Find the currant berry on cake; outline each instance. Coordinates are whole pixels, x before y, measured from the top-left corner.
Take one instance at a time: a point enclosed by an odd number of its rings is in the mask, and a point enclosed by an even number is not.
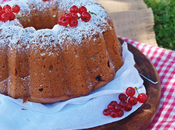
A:
[[[59,18],[58,19],[57,23],[62,26],[66,26],[67,27],[69,25],[71,27],[76,27],[78,24],[78,19],[81,18],[82,21],[87,22],[91,19],[91,15],[88,11],[87,13],[87,8],[85,6],[81,6],[79,9],[76,5],[73,5],[70,9],[70,13],[65,13]],[[65,18],[69,20],[69,24],[68,24],[64,24],[64,23],[66,20],[62,18]],[[93,14],[96,14],[94,13],[90,12]],[[79,13],[80,17],[78,16]]]
[[[82,21],[87,22],[91,19],[91,17],[90,13],[86,12],[83,12],[81,15],[81,17]]]
[[[88,3],[89,0],[81,0],[77,2],[74,0],[50,0],[51,2],[39,0],[34,1],[32,0],[15,0],[11,1],[7,0],[2,7],[6,4],[10,5],[12,13],[16,15],[15,21],[4,23],[1,20],[1,41],[0,46],[5,46],[5,48],[0,50],[1,56],[0,61],[4,61],[2,65],[0,62],[0,70],[2,70],[3,75],[2,80],[4,93],[15,98],[22,98],[26,101],[29,100],[34,102],[47,103],[51,103],[75,98],[83,95],[87,95],[91,92],[104,85],[102,79],[107,83],[115,77],[115,72],[123,65],[123,61],[121,55],[122,46],[120,44],[116,35],[112,22],[112,20],[106,10],[99,3],[94,0],[92,0]],[[81,6],[86,6],[88,13],[90,8],[91,9],[98,13],[98,17],[91,14],[92,17],[90,21],[85,23],[80,17],[82,12],[87,10],[82,11]],[[94,45],[97,45],[99,54],[98,60],[106,63],[99,66],[105,69],[93,70],[93,66],[97,66],[97,60],[94,60],[90,57],[96,54]],[[14,19],[14,15],[9,16],[4,14],[4,21]],[[22,19],[23,16],[32,20],[30,23]],[[71,13],[77,13],[77,15],[72,15],[71,20],[66,20],[71,18],[67,14]],[[20,5],[20,13],[17,6],[13,7],[11,5]],[[109,67],[107,63],[115,64],[115,66]],[[72,8],[70,12],[71,6],[75,4],[77,7]],[[58,18],[65,14],[63,20]],[[13,69],[8,69],[14,67],[15,73],[13,76]],[[9,6],[5,6],[6,10],[10,9]],[[13,82],[11,81],[17,77],[19,77]],[[108,55],[110,49],[111,55]],[[98,41],[102,41],[100,45]],[[58,21],[59,24],[54,24]],[[21,62],[14,62],[16,61],[23,61]],[[79,7],[81,11],[79,13]],[[21,18],[18,18],[21,14]],[[88,61],[88,64],[84,61]],[[110,41],[106,39],[111,39]],[[100,77],[99,79],[95,77]],[[118,54],[116,58],[116,54]]]
[[[10,5],[5,5],[3,6],[4,7],[0,6],[0,21],[5,22],[9,21],[7,20],[11,21],[15,19],[17,17],[23,18],[24,19],[28,21],[29,21],[31,20],[27,19],[21,15],[18,15],[18,14],[20,10],[20,9],[19,5],[15,5],[11,7]]]
[[[81,6],[79,9],[79,13],[82,14],[83,12],[87,12],[87,8],[85,6]]]
[[[76,27],[78,25],[78,21],[79,20],[74,19],[70,20],[70,23],[69,23],[71,27]]]
[[[74,5],[70,8],[70,12],[73,13],[78,13],[79,11],[78,7],[75,5]]]
[[[18,13],[20,11],[20,7],[18,5],[14,5],[12,8],[12,12],[14,13]]]

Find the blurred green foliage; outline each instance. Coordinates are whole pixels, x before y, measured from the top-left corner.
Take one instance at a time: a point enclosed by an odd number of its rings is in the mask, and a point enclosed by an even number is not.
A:
[[[154,29],[156,35],[156,39],[158,44],[158,46],[169,49],[174,50],[175,50],[175,0],[144,0],[148,7],[151,7],[153,11],[154,15],[154,20],[155,24]]]

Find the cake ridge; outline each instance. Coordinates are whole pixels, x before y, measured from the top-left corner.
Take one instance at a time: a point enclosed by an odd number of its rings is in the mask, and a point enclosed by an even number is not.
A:
[[[78,1],[80,0],[61,0],[63,1],[59,1],[59,5],[61,5],[61,7],[57,7],[63,9],[68,12],[70,7],[75,4],[78,6],[86,5],[87,10],[90,11],[91,11],[97,15],[94,16],[93,14],[91,20],[88,22],[87,23],[80,20],[78,21],[79,23],[77,27],[76,28],[70,27],[66,28],[62,26],[56,25],[53,26],[52,30],[56,31],[56,29],[58,29],[56,33],[62,35],[57,37],[64,37],[65,31],[68,35],[72,36],[71,38],[77,39],[78,43],[81,43],[80,37],[83,35],[83,37],[87,37],[85,36],[89,34],[93,34],[97,33],[94,31],[93,33],[93,30],[97,30],[101,33],[106,31],[107,27],[104,26],[109,26],[105,24],[108,24],[105,19],[109,17],[107,13],[101,6],[98,2],[93,3],[95,2],[92,0],[84,0],[80,2]],[[12,5],[17,4],[21,5],[20,2],[23,1],[22,4],[24,6],[21,6],[21,12],[26,12],[26,10],[29,14],[31,9],[25,7],[27,6],[26,3],[35,5],[38,10],[41,2],[45,4],[41,4],[43,5],[49,5],[53,3],[53,2],[57,2],[57,0],[43,2],[42,0],[31,1],[27,0],[20,0],[16,1],[11,1],[7,3],[12,6]],[[43,11],[41,10],[47,7],[43,6],[40,11]],[[94,5],[96,6],[92,8],[91,6]],[[65,7],[67,7],[67,10],[65,10]],[[20,25],[15,25],[18,26],[22,26]],[[65,4],[68,3],[70,4]],[[6,24],[5,22],[4,24]],[[98,26],[97,24],[98,22]],[[43,31],[45,31],[44,29]],[[5,6],[5,3],[4,4]],[[61,40],[60,41],[61,43]]]
[[[45,2],[42,0],[19,0],[17,1],[10,1],[2,5],[8,4],[12,6],[16,4],[20,6],[21,10],[19,14],[22,15],[31,21],[30,23],[20,18],[10,21],[4,23],[0,21],[0,46],[2,50],[0,50],[0,76],[0,92],[15,98],[21,98],[33,101],[35,102],[48,103],[65,100],[72,98],[89,94],[92,91],[104,85],[113,79],[116,71],[123,65],[123,61],[121,57],[121,52],[122,48],[116,36],[112,21],[109,15],[103,7],[97,2],[93,0],[54,0]],[[56,23],[59,17],[60,17],[65,13],[70,13],[70,7],[74,5],[79,6],[86,6],[87,11],[93,12],[91,15],[91,20],[87,22],[78,19],[78,26],[74,27],[67,27],[61,26]]]

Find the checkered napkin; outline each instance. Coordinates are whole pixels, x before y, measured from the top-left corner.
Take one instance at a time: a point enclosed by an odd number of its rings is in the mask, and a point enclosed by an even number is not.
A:
[[[155,67],[158,73],[160,79],[161,85],[161,99],[159,109],[157,114],[155,118],[152,123],[148,129],[149,130],[174,130],[175,128],[175,51],[173,51],[161,48],[148,45],[141,43],[139,43],[123,37],[118,37],[120,38],[136,47],[137,48],[144,54],[148,57]]]

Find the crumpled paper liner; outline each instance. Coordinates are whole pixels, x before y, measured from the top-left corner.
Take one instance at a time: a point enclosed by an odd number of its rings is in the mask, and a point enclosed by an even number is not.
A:
[[[130,86],[137,87],[140,93],[145,93],[146,91],[143,85],[143,81],[138,72],[136,68],[134,67],[135,63],[132,53],[127,49],[127,44],[125,41],[123,44],[123,56],[124,64],[117,72],[114,79],[104,86],[94,91],[89,95],[72,99],[66,101],[49,104],[45,104],[35,103],[31,102],[23,103],[22,99],[14,99],[10,97],[0,94],[0,128],[3,130],[13,129],[14,130],[35,130],[33,129],[42,130],[48,130],[57,129],[61,130],[70,129],[80,129],[89,128],[106,124],[120,120],[126,117],[139,108],[143,104],[139,103],[137,105],[133,106],[132,110],[128,112],[124,112],[124,116],[122,117],[113,118],[109,116],[104,116],[102,112],[107,106],[111,101],[115,100],[119,103],[118,96],[119,94],[125,92],[126,88]]]

